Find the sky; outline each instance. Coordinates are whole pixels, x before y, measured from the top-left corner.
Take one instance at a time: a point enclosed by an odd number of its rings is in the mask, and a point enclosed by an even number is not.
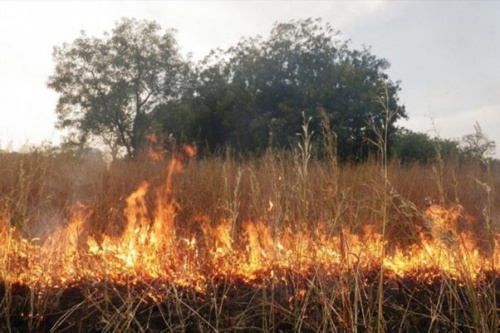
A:
[[[466,134],[473,133],[476,121],[488,137],[497,142],[496,157],[500,159],[500,2],[494,1],[166,1],[10,1],[0,0],[0,149],[16,150],[29,145],[37,145],[43,142],[60,143],[62,133],[55,129],[57,93],[47,88],[47,82],[55,67],[52,57],[53,48],[75,40],[83,29],[89,36],[102,37],[104,32],[110,32],[121,17],[129,17],[156,21],[165,29],[175,28],[182,55],[191,54],[193,61],[201,59],[213,48],[225,48],[235,45],[242,37],[267,36],[276,22],[320,17],[341,33],[341,39],[350,40],[350,48],[371,47],[372,53],[389,61],[392,65],[387,71],[391,80],[401,82],[400,101],[405,105],[409,120],[397,124],[412,130],[455,140]]]

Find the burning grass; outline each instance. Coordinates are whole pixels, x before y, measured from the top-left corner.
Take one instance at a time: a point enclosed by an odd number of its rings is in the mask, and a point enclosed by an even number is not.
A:
[[[117,161],[110,165],[93,165],[92,177],[83,182],[73,174],[55,173],[75,190],[71,203],[58,198],[47,172],[36,168],[61,168],[57,161],[61,156],[46,155],[39,166],[19,170],[15,184],[4,184],[4,210],[0,220],[0,239],[5,245],[1,250],[0,329],[7,331],[155,331],[250,331],[302,331],[306,332],[359,331],[495,331],[498,326],[498,268],[500,264],[497,206],[492,191],[496,185],[492,174],[473,164],[466,166],[449,163],[443,179],[445,187],[435,186],[431,167],[390,165],[389,185],[383,184],[376,164],[346,165],[335,171],[329,163],[311,161],[306,172],[297,172],[302,166],[294,156],[276,152],[259,159],[242,162],[220,157],[195,160],[178,153],[167,158],[141,162]],[[10,197],[15,193],[27,205],[23,210]],[[387,234],[382,234],[380,223],[382,216],[387,216]],[[25,166],[30,156],[17,156],[19,165]],[[43,229],[40,224],[55,220],[62,221]],[[383,328],[377,319],[382,308]],[[94,195],[87,194],[91,183],[95,191]],[[2,168],[14,168],[6,161]],[[445,189],[445,202],[439,189]],[[86,162],[70,160],[77,165]]]

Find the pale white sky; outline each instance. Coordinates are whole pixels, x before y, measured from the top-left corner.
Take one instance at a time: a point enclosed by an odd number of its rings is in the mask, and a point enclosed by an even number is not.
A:
[[[363,44],[371,46],[373,54],[388,59],[392,66],[388,72],[392,80],[402,80],[400,98],[406,107],[410,120],[399,124],[416,131],[432,131],[432,118],[441,137],[456,138],[474,131],[475,121],[479,122],[485,133],[498,144],[496,158],[500,156],[500,2],[489,1],[289,1],[7,1],[0,0],[0,148],[18,149],[24,144],[38,144],[46,139],[58,144],[61,134],[54,129],[57,94],[46,88],[46,83],[54,68],[52,57],[52,48],[66,42],[70,43],[84,30],[91,36],[101,37],[104,31],[111,31],[116,21],[122,17],[155,20],[165,29],[174,28],[178,31],[177,38],[183,54],[192,53],[195,60],[202,58],[213,48],[234,46],[242,36],[267,36],[275,22],[286,22],[292,19],[321,17],[335,29],[342,31],[342,38],[352,40],[351,47],[359,48]]]

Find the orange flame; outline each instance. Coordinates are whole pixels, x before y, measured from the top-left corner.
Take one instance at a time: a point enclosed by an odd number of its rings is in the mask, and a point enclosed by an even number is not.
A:
[[[148,147],[147,155],[150,160],[155,161],[159,161],[163,160],[163,149],[159,139],[158,138],[155,134],[147,134],[145,137],[146,141],[150,142],[151,146],[150,144]]]
[[[428,234],[421,234],[419,241],[405,249],[397,248],[391,251],[382,251],[387,245],[387,241],[369,225],[365,227],[363,234],[357,235],[344,228],[339,235],[329,235],[327,225],[319,224],[314,232],[308,229],[296,231],[290,229],[276,230],[269,227],[264,218],[243,223],[242,232],[238,233],[232,220],[226,218],[216,222],[203,215],[196,216],[202,232],[185,238],[177,233],[175,221],[180,206],[173,197],[171,188],[173,175],[182,169],[181,160],[174,157],[170,163],[164,186],[152,193],[149,183],[143,182],[126,200],[126,207],[123,212],[126,222],[123,233],[117,237],[104,236],[99,240],[85,233],[91,210],[83,206],[76,207],[73,215],[67,225],[53,234],[41,244],[23,239],[15,228],[8,228],[8,214],[3,214],[0,220],[0,240],[5,246],[0,249],[0,262],[3,266],[2,279],[10,283],[17,282],[29,285],[64,286],[84,280],[111,280],[116,282],[131,283],[159,278],[202,291],[204,284],[212,276],[237,276],[250,283],[263,279],[277,278],[277,272],[283,269],[304,272],[321,270],[330,274],[341,272],[376,269],[383,265],[387,274],[397,276],[413,275],[421,279],[432,278],[432,272],[443,273],[459,278],[477,279],[485,272],[499,266],[498,239],[492,255],[487,258],[480,253],[469,229],[474,220],[459,206],[442,207],[435,205],[429,207],[425,212],[428,222]],[[190,157],[195,148],[186,150]],[[269,200],[269,211],[275,205]],[[386,257],[381,261],[380,253],[385,253]],[[152,198],[155,205],[148,204]]]
[[[193,157],[195,156],[197,151],[196,152],[196,147],[187,144],[183,144],[183,150],[187,155],[189,157]]]

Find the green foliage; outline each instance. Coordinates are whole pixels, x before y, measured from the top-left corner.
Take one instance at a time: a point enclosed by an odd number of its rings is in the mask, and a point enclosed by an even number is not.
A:
[[[178,97],[186,66],[179,55],[176,42],[172,31],[161,32],[160,26],[154,22],[140,21],[133,19],[123,19],[116,24],[111,35],[105,34],[103,38],[87,37],[84,32],[73,43],[54,48],[55,72],[49,79],[48,86],[60,94],[57,109],[58,127],[71,129],[79,141],[90,139],[97,139],[114,147],[123,147],[129,156],[134,156],[140,148],[144,136],[152,124],[157,113],[153,111],[167,100]]]
[[[389,67],[388,61],[371,54],[370,49],[352,50],[339,37],[339,33],[319,19],[308,19],[276,24],[267,38],[243,38],[237,45],[226,50],[212,51],[194,70],[180,57],[172,31],[162,32],[158,23],[123,18],[111,33],[101,38],[87,37],[84,33],[71,44],[66,44],[54,49],[55,72],[49,79],[48,86],[60,94],[57,109],[58,127],[73,130],[68,134],[69,141],[84,143],[88,140],[94,140],[107,144],[115,156],[121,148],[130,156],[136,156],[141,149],[145,135],[152,132],[172,137],[179,141],[195,141],[200,148],[207,147],[211,152],[230,145],[239,152],[262,153],[269,147],[283,147],[289,150],[296,146],[303,119],[311,117],[310,130],[318,132],[321,126],[321,111],[336,137],[336,150],[341,160],[363,160],[376,149],[369,142],[375,142],[380,131],[387,133],[387,144],[390,149],[396,129],[395,122],[407,114],[398,99],[399,82],[392,82],[385,72]],[[318,150],[320,137],[312,138],[313,149]],[[391,110],[394,114],[387,123],[386,110]],[[380,104],[382,96],[385,102]]]
[[[396,141],[394,145],[394,153],[403,163],[416,162],[426,163],[435,157],[435,151],[433,143],[430,137],[424,133],[417,133],[404,129],[398,132]]]
[[[367,47],[361,51],[349,49],[347,43],[340,40],[336,31],[320,20],[307,19],[276,24],[267,39],[257,38],[242,39],[236,46],[224,51],[214,51],[198,68],[198,82],[192,103],[196,119],[194,127],[199,133],[201,141],[207,143],[211,148],[229,143],[241,149],[256,152],[263,152],[269,145],[289,148],[295,145],[302,122],[302,112],[308,117],[313,116],[311,130],[319,129],[319,107],[326,111],[332,128],[338,135],[338,151],[342,158],[364,159],[368,154],[365,138],[374,135],[366,123],[384,126],[384,112],[377,100],[388,88],[389,108],[398,112],[389,125],[389,134],[395,130],[394,124],[400,117],[406,117],[404,107],[399,105],[398,98],[399,84],[390,81],[384,71],[389,67],[389,63],[372,55]]]
[[[494,141],[489,139],[477,123],[475,127],[475,132],[462,136],[459,140],[443,139],[438,137],[432,138],[428,135],[424,133],[416,132],[403,128],[398,130],[393,138],[394,142],[391,153],[397,157],[404,164],[415,162],[425,164],[429,162],[433,162],[437,159],[441,159],[445,160],[454,159],[464,162],[469,161],[478,161],[483,163],[490,162],[496,146]]]
[[[439,138],[432,138],[428,135],[424,133],[416,132],[406,129],[400,129],[396,134],[394,138],[394,144],[392,152],[401,162],[405,164],[413,162],[418,162],[424,164],[432,161],[437,158],[437,152],[439,152],[441,158],[447,160],[451,158],[455,158],[461,156],[462,152],[461,152],[458,141]]]

